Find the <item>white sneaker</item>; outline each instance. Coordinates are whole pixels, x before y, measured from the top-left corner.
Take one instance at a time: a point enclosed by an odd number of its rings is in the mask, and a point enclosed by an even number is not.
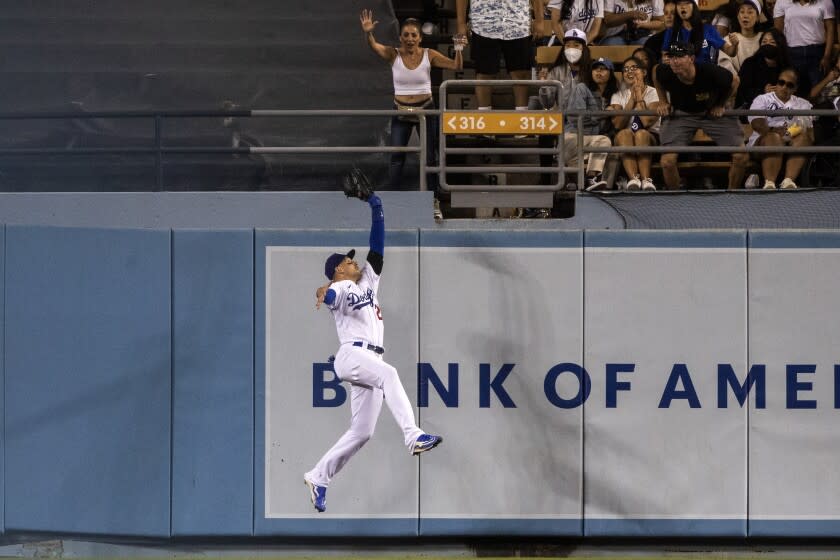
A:
[[[759,176],[755,173],[750,174],[745,183],[745,189],[751,189],[758,188],[759,184]]]
[[[650,178],[644,178],[642,181],[641,185],[641,189],[644,191],[656,191],[656,188],[654,184]]]
[[[636,191],[641,189],[642,184],[638,176],[635,176],[629,180],[626,185],[626,190],[631,191]]]
[[[797,189],[798,187],[796,183],[791,179],[790,178],[786,178],[781,182],[780,187],[782,189]]]
[[[438,199],[436,197],[434,200],[434,208],[433,213],[435,222],[436,221],[442,221],[443,219],[443,215],[440,207],[440,203]]]
[[[777,188],[776,183],[770,180],[765,180],[763,187],[762,186],[763,190],[774,190]]]
[[[586,191],[590,192],[597,191],[601,191],[606,190],[608,185],[606,181],[603,180],[600,174],[593,177],[590,177],[587,181]]]

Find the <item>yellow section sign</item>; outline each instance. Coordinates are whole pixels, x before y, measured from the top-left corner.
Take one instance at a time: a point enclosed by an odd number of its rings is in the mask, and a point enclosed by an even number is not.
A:
[[[562,134],[562,115],[556,112],[536,111],[496,112],[479,111],[461,112],[447,111],[442,114],[443,130],[444,134],[526,134],[530,135],[545,134]]]

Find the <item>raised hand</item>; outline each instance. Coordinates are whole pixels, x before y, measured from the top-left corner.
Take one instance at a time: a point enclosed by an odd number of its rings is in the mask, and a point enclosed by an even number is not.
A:
[[[363,9],[360,15],[360,21],[363,31],[366,33],[372,32],[377,24],[378,24],[378,20],[374,22],[373,17],[372,10],[367,9]]]

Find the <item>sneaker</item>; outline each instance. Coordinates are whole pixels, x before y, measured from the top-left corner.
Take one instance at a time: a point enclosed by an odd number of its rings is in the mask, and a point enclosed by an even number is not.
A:
[[[318,485],[304,478],[305,485],[308,487],[311,501],[315,509],[319,512],[324,512],[326,508],[326,487]]]
[[[435,197],[433,206],[434,206],[433,214],[434,216],[434,220],[438,222],[443,220],[443,215],[440,207],[440,203],[438,199],[436,198]]]
[[[642,181],[641,185],[641,189],[644,191],[656,191],[656,188],[654,184],[650,178],[644,178]]]
[[[443,437],[439,436],[427,434],[422,434],[417,439],[412,447],[412,455],[419,455],[424,452],[433,449],[443,441]]]
[[[759,187],[759,176],[755,173],[750,174],[745,183],[745,189],[753,189]]]
[[[607,189],[607,182],[602,179],[601,175],[597,175],[587,179],[586,192],[598,191],[602,191]]]
[[[798,187],[796,183],[791,179],[790,178],[786,178],[781,182],[780,187],[782,189],[797,189]]]
[[[764,190],[774,190],[777,188],[776,183],[770,180],[765,180],[764,184],[762,188]]]
[[[635,176],[627,182],[626,186],[626,190],[631,191],[635,191],[639,190],[642,186],[642,184],[638,176]]]

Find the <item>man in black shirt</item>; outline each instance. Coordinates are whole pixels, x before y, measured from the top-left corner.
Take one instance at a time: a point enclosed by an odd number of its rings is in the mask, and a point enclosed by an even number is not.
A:
[[[738,78],[728,71],[713,64],[699,63],[694,62],[694,46],[690,43],[678,41],[671,44],[668,51],[669,65],[661,64],[654,69],[654,82],[660,101],[657,110],[663,117],[660,134],[661,146],[685,146],[689,144],[697,130],[701,129],[720,146],[742,146],[744,142],[743,130],[736,116],[723,116],[725,102],[733,97],[738,87]],[[745,170],[749,160],[747,152],[734,152],[728,179],[728,189],[736,189],[742,187]],[[674,190],[679,188],[680,180],[677,164],[678,153],[662,153],[661,162],[666,188]]]

